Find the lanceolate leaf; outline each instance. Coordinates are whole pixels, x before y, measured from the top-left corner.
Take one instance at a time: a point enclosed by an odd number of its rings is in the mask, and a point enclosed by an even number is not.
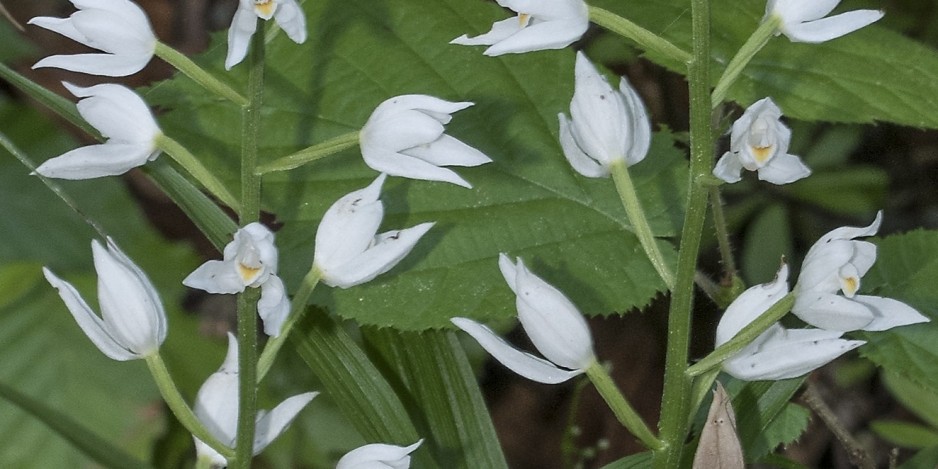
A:
[[[865,123],[883,121],[918,127],[938,128],[938,115],[933,111],[938,103],[938,55],[934,50],[875,24],[843,37],[821,44],[792,43],[784,36],[773,38],[744,71],[736,85],[729,90],[728,98],[746,105],[770,95],[789,117],[807,120]],[[713,0],[712,41],[715,81],[739,48],[756,28],[765,11],[765,0]],[[625,3],[617,0],[597,0],[591,3],[625,16],[653,32],[660,34],[685,50],[690,50],[690,0],[636,0]],[[678,73],[685,73],[685,67],[650,54],[650,59],[667,66]]]
[[[447,132],[493,157],[494,164],[456,170],[476,187],[470,190],[446,184],[390,178],[381,194],[387,208],[383,226],[392,230],[431,220],[438,223],[401,265],[368,284],[348,290],[319,290],[313,300],[341,315],[367,324],[416,330],[449,326],[448,317],[466,316],[484,320],[515,314],[511,293],[499,278],[496,259],[499,251],[522,257],[539,275],[560,287],[586,314],[607,314],[645,305],[664,286],[640,249],[610,180],[587,180],[570,170],[557,141],[557,113],[569,111],[573,77],[573,51],[565,50],[493,58],[483,56],[478,48],[448,45],[453,37],[487,30],[505,11],[488,2],[391,0],[383,1],[305,2],[311,38],[300,47],[280,36],[270,41],[261,150],[263,163],[361,127],[377,104],[392,96],[411,93],[428,94],[454,101],[474,101],[476,106],[455,114]],[[316,228],[324,210],[342,195],[367,185],[378,174],[366,167],[356,147],[294,171],[264,176],[265,209],[274,212],[285,226],[278,234],[283,274],[288,284],[296,282],[310,266]],[[237,175],[238,110],[206,95],[184,77],[151,88],[146,99],[171,110],[159,120],[165,132],[188,146],[234,188]],[[631,169],[656,235],[673,237],[682,214],[686,177],[685,162],[668,133],[658,133],[648,158]],[[223,50],[217,47],[200,60],[220,69]],[[665,257],[674,260],[674,248],[664,245]],[[232,80],[244,79],[237,67]]]

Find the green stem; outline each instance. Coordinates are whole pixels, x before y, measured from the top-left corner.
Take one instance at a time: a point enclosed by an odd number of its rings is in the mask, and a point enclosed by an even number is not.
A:
[[[228,190],[222,182],[216,178],[214,174],[207,169],[191,152],[176,141],[164,134],[160,134],[156,138],[154,143],[156,147],[164,152],[181,166],[213,195],[223,203],[236,210],[240,205],[237,200]]]
[[[182,397],[160,355],[156,353],[145,358],[145,360],[152,375],[164,400],[179,422],[194,436],[212,448],[224,457],[229,458],[235,455],[235,451],[221,442],[205,428]]]
[[[663,256],[658,246],[640,203],[633,183],[629,174],[627,164],[623,161],[617,160],[610,167],[611,173],[622,204],[639,240],[649,259],[669,290],[674,289],[674,276]]]
[[[730,243],[726,220],[721,197],[719,187],[715,186],[710,186],[709,192],[712,216],[725,276],[728,280],[737,275],[737,268]]]
[[[256,169],[257,174],[264,174],[272,172],[289,170],[320,159],[327,157],[358,144],[360,131],[356,130],[333,138],[324,142],[309,147],[293,154],[278,159],[270,163],[261,166]]]
[[[589,17],[592,22],[619,35],[635,42],[644,50],[662,55],[671,60],[686,65],[691,59],[691,55],[663,38],[612,12],[593,6],[589,6]]]
[[[282,328],[279,336],[269,339],[266,344],[262,352],[258,361],[258,370],[257,377],[258,383],[264,378],[272,365],[279,351],[282,347],[296,323],[300,320],[302,316],[308,308],[306,307],[310,296],[321,278],[321,273],[318,268],[313,267],[306,275],[294,296],[291,303],[291,308],[287,319]]]
[[[742,71],[751,60],[768,42],[777,31],[782,22],[778,16],[773,15],[759,26],[730,61],[719,80],[711,95],[711,108],[715,108],[722,103],[730,86],[737,80]]]
[[[251,39],[249,65],[248,91],[249,105],[242,108],[241,207],[239,214],[239,224],[244,226],[258,220],[260,209],[260,178],[255,174],[257,158],[258,140],[261,123],[261,110],[263,95],[265,63],[264,21],[257,18],[257,30]],[[248,469],[251,465],[257,408],[257,303],[261,292],[256,288],[247,288],[238,298],[239,380],[239,414],[236,444],[236,460],[230,466],[234,469]]]
[[[713,368],[720,366],[722,362],[734,355],[749,344],[790,311],[794,303],[794,295],[790,293],[774,304],[725,343],[718,347],[703,359],[688,368],[684,373],[691,378],[702,374]]]
[[[684,374],[688,364],[688,353],[693,307],[694,281],[702,234],[706,217],[708,201],[707,187],[700,181],[711,174],[713,163],[713,141],[709,87],[710,79],[710,0],[692,0],[692,20],[693,58],[688,67],[690,106],[690,167],[687,209],[682,231],[675,285],[672,294],[668,320],[668,335],[663,395],[661,408],[660,435],[665,444],[664,448],[654,452],[653,467],[663,469],[679,466],[687,429],[687,415],[694,410],[689,408],[691,393],[690,378]]]
[[[155,50],[155,55],[161,58],[182,73],[207,90],[240,106],[245,106],[250,102],[244,97],[227,85],[199,66],[186,56],[169,46],[161,42],[157,42]]]
[[[615,415],[621,424],[644,444],[648,448],[654,450],[663,450],[664,444],[652,432],[622,394],[603,365],[595,361],[587,368],[586,373],[588,377]]]

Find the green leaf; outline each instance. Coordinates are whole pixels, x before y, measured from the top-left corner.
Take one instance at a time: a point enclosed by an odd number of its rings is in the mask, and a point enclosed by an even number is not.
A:
[[[870,428],[881,438],[894,445],[906,448],[922,449],[935,446],[938,446],[938,431],[919,424],[915,424],[903,421],[891,420],[875,420],[870,423]]]
[[[80,423],[64,414],[53,409],[40,402],[29,397],[0,382],[0,397],[40,420],[51,429],[67,440],[86,455],[106,467],[113,468],[141,468],[148,467],[145,463],[124,452],[119,448],[102,439]]]
[[[447,41],[462,34],[488,30],[492,21],[505,16],[505,10],[485,2],[391,0],[379,3],[359,0],[346,2],[306,2],[311,37],[299,47],[281,35],[273,39],[268,50],[268,76],[260,147],[263,163],[360,128],[378,103],[399,94],[416,93],[476,102],[475,106],[456,114],[447,132],[492,156],[494,164],[456,170],[476,187],[472,191],[446,184],[393,178],[386,183],[382,198],[387,207],[383,229],[400,228],[431,220],[438,223],[401,265],[365,285],[346,290],[318,290],[313,302],[364,324],[415,330],[449,326],[448,318],[459,315],[483,320],[514,316],[512,294],[499,278],[496,259],[500,251],[525,258],[534,271],[563,290],[586,314],[608,314],[646,305],[663,287],[632,233],[611,181],[586,179],[574,173],[562,154],[557,138],[557,112],[567,111],[572,93],[573,51],[567,50],[489,58],[478,48],[449,45]],[[286,173],[271,174],[264,179],[264,204],[285,225],[278,234],[282,277],[294,285],[310,267],[316,229],[323,212],[338,198],[369,183],[377,174],[364,165],[356,148]],[[237,176],[238,111],[232,106],[201,93],[189,79],[179,78],[150,88],[146,99],[170,110],[159,119],[165,132],[198,155],[220,177],[232,183]],[[687,177],[686,163],[669,133],[659,132],[646,160],[630,169],[656,236],[674,236],[678,231]],[[212,70],[220,69],[223,48],[217,48],[199,60]],[[240,66],[230,78],[244,82],[244,69]],[[665,245],[667,260],[675,260],[675,250]]]
[[[652,452],[644,452],[631,455],[608,464],[602,467],[602,469],[640,469],[650,467],[652,459]]]
[[[747,229],[742,252],[742,269],[749,284],[753,285],[770,281],[776,274],[782,256],[789,257],[794,251],[791,228],[788,218],[788,211],[784,205],[771,205],[758,213]]]
[[[901,235],[891,236],[875,241],[878,246],[877,262],[863,280],[863,293],[892,298],[907,303],[926,316],[934,319],[931,323],[907,326],[880,332],[859,334],[869,342],[859,349],[860,353],[888,371],[896,373],[917,383],[933,394],[938,393],[938,343],[934,339],[938,333],[938,325],[934,321],[938,316],[938,291],[933,280],[938,277],[938,231],[918,230]]]
[[[897,400],[908,410],[930,425],[934,428],[938,428],[938,394],[923,388],[914,382],[895,373],[886,372],[882,375],[887,388]]]
[[[314,309],[306,314],[289,337],[299,354],[313,373],[322,380],[324,391],[332,397],[345,416],[368,441],[404,445],[412,444],[420,438],[403,404],[387,381],[342,326],[321,309]],[[418,452],[414,456],[421,467],[431,467],[428,453]]]
[[[381,351],[386,363],[399,377],[402,385],[397,395],[406,396],[425,420],[425,427],[421,433],[430,440],[437,460],[443,468],[507,468],[506,462],[474,374],[460,345],[453,333],[445,331],[401,332],[389,329],[367,331],[368,343],[376,345]]]
[[[746,105],[770,95],[789,117],[807,120],[864,123],[883,121],[918,127],[938,128],[938,115],[932,111],[938,104],[938,56],[933,50],[884,27],[875,24],[840,38],[820,44],[793,43],[783,36],[771,39],[766,47],[758,53],[729,92],[728,98]],[[765,0],[713,0],[712,5],[712,48],[714,85],[723,68],[758,25],[765,12]],[[595,5],[620,14],[667,39],[685,50],[691,49],[689,0],[634,0],[625,4],[616,0],[595,0]],[[649,58],[679,73],[685,73],[684,66],[649,53]]]
[[[746,382],[727,377],[724,384],[728,392],[733,398],[733,404],[737,420],[737,429],[743,449],[744,455],[747,461],[757,461],[780,445],[794,441],[806,429],[809,414],[805,409],[789,402],[794,394],[801,386],[803,378],[775,381]]]
[[[921,451],[900,466],[900,469],[934,469],[938,464],[938,446],[930,448]]]

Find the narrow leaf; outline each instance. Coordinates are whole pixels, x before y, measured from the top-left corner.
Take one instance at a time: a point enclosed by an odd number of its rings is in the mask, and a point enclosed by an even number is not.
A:
[[[369,341],[383,351],[385,359],[401,378],[411,399],[426,422],[428,434],[424,435],[432,440],[437,460],[444,467],[487,468],[507,468],[492,422],[480,392],[475,376],[457,339],[451,332],[436,330],[425,331],[420,333],[396,331],[392,329],[369,330],[367,337]]]
[[[145,463],[124,452],[120,448],[113,445],[96,435],[77,421],[58,411],[47,406],[43,403],[17,391],[4,383],[0,383],[0,397],[23,410],[42,422],[87,456],[106,467],[128,469],[150,467]]]

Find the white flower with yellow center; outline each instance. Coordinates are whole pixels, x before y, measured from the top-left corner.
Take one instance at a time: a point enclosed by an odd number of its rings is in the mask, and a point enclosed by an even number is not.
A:
[[[793,42],[820,43],[843,36],[877,21],[883,17],[883,12],[876,10],[856,10],[825,18],[842,0],[768,0],[766,7],[766,12],[763,21],[775,17],[779,19],[781,23],[776,34],[784,34]]]
[[[581,0],[497,0],[497,4],[517,12],[518,16],[493,23],[490,32],[471,38],[465,35],[452,40],[450,44],[469,45],[490,45],[483,53],[488,56],[496,56],[508,53],[521,53],[540,50],[564,48],[579,39],[587,31],[589,24],[589,14],[587,5]]]
[[[733,125],[730,138],[730,150],[719,159],[713,171],[715,176],[729,183],[739,182],[741,170],[757,171],[759,179],[775,184],[787,184],[808,176],[812,172],[797,156],[788,154],[791,137],[791,130],[780,121],[781,111],[770,98],[764,98],[751,105]]]
[[[843,227],[835,229],[821,237],[809,250],[804,260],[801,273],[794,291],[796,298],[792,312],[807,323],[823,329],[835,331],[850,331],[855,330],[880,331],[899,326],[930,321],[905,303],[889,298],[857,294],[861,285],[861,279],[876,261],[877,247],[868,241],[858,241],[853,238],[875,235],[883,218],[880,211],[873,223],[866,227]]]
[[[267,20],[274,18],[277,24],[287,35],[290,39],[299,44],[305,42],[307,35],[305,16],[301,8],[295,0],[240,0],[228,32],[228,51],[224,67],[229,70],[242,61],[246,56],[250,41],[257,28],[257,18]]]
[[[261,288],[261,297],[257,305],[258,312],[264,323],[265,333],[270,336],[278,336],[282,325],[288,315],[290,306],[282,280],[276,275],[278,264],[278,254],[275,246],[273,233],[261,224],[254,222],[235,232],[234,240],[225,246],[222,261],[210,260],[199,267],[183,280],[184,285],[216,294],[231,294],[243,292],[247,287]]]

